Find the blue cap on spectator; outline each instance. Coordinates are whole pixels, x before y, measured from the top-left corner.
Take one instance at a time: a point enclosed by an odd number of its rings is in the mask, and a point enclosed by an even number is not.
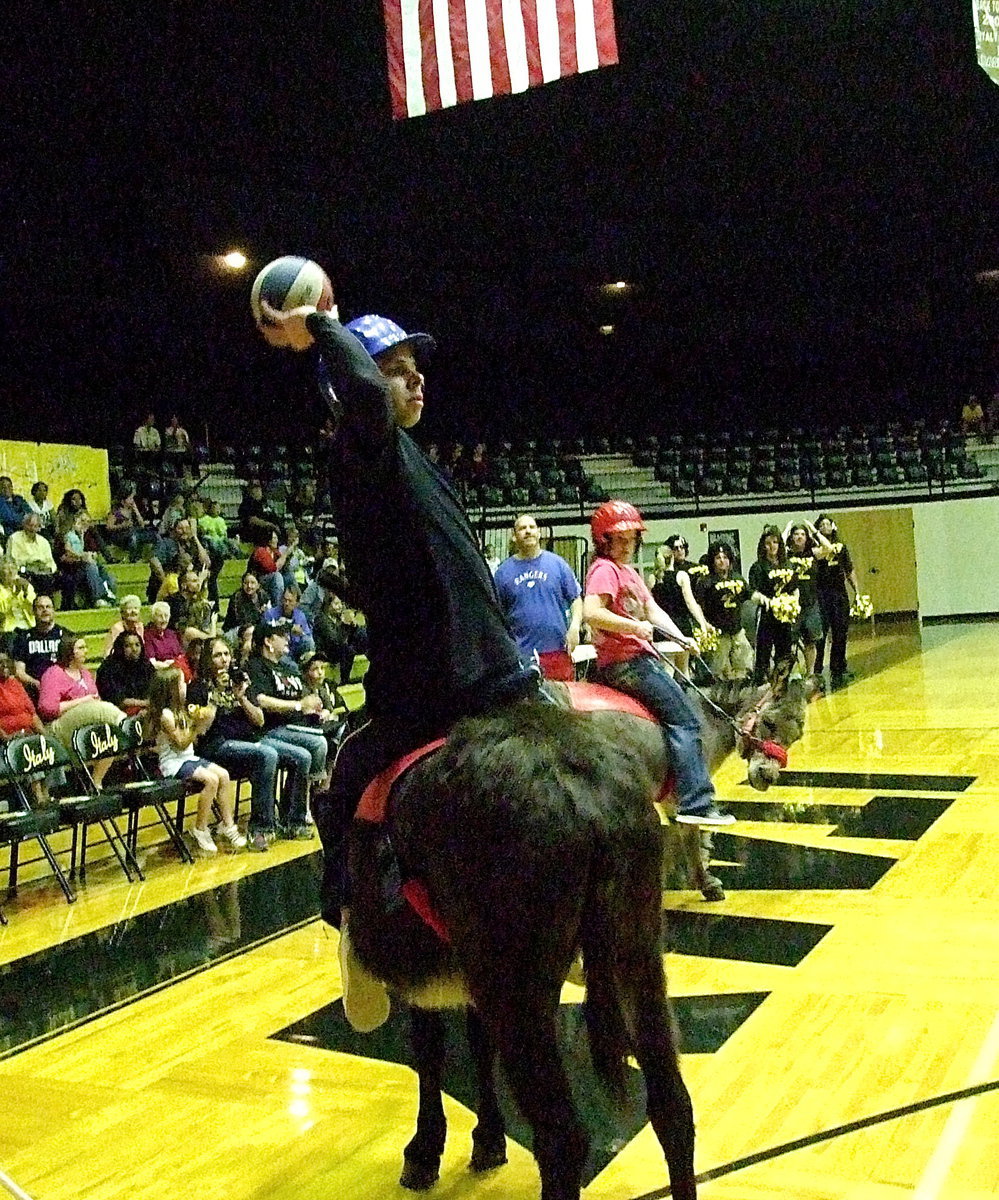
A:
[[[347,323],[346,328],[350,330],[373,358],[399,344],[407,342],[413,345],[414,350],[432,352],[436,347],[436,342],[430,335],[420,332],[408,334],[398,324],[387,318],[373,314],[366,314]]]

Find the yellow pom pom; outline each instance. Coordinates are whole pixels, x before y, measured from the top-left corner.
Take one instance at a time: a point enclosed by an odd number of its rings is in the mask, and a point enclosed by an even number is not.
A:
[[[865,594],[856,594],[850,610],[850,616],[857,619],[864,620],[870,619],[873,615],[874,609],[870,596]]]
[[[780,594],[774,597],[771,603],[770,611],[775,619],[786,624],[794,624],[800,616],[801,609],[798,594]]]
[[[719,633],[717,629],[709,625],[706,631],[699,629],[695,630],[694,637],[701,653],[705,653],[713,651],[717,649],[720,643]]]

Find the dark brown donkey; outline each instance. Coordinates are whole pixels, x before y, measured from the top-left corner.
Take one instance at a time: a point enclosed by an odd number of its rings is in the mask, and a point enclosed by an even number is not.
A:
[[[458,724],[442,748],[416,765],[395,785],[388,826],[354,821],[350,854],[354,888],[351,926],[357,957],[413,1008],[415,1063],[421,1081],[417,1132],[406,1149],[402,1184],[422,1190],[437,1180],[446,1127],[440,1093],[443,1053],[441,1007],[469,1005],[471,1044],[479,1071],[479,1121],[473,1135],[472,1169],[484,1170],[505,1162],[505,1133],[492,1082],[492,1056],[497,1053],[516,1101],[532,1129],[544,1200],[578,1200],[587,1149],[555,1038],[561,984],[581,951],[586,985],[584,1010],[594,1068],[612,1094],[622,1094],[628,1056],[633,1055],[645,1075],[648,1117],[663,1148],[674,1200],[695,1200],[694,1127],[690,1098],[680,1074],[667,1000],[661,948],[663,828],[654,802],[662,789],[668,766],[661,730],[645,719],[616,712],[579,713],[551,703],[531,702]],[[420,880],[447,934],[443,940],[407,905],[386,905],[382,871],[373,866],[386,851],[388,837],[404,877]],[[800,685],[793,683],[781,699],[767,698],[756,705],[756,737],[785,745],[801,734],[805,701]],[[706,711],[705,746],[714,767],[737,741],[735,726]],[[755,786],[766,787],[777,772],[758,746],[748,765]],[[690,858],[700,861],[695,827]]]

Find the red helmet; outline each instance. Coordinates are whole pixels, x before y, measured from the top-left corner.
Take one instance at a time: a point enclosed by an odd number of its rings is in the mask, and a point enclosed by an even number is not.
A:
[[[591,516],[591,530],[594,543],[598,546],[610,534],[632,530],[645,532],[646,526],[638,509],[628,502],[621,500],[610,500],[600,505]]]

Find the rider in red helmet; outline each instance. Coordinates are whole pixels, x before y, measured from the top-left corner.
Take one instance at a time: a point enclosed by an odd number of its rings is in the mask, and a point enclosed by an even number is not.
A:
[[[675,776],[678,803],[677,822],[713,826],[733,824],[735,818],[719,811],[703,754],[700,721],[679,684],[671,677],[653,643],[654,629],[661,630],[686,649],[697,652],[697,643],[683,634],[668,615],[659,607],[639,573],[630,565],[645,527],[639,510],[622,500],[611,500],[598,507],[590,519],[595,555],[585,580],[583,614],[593,633],[597,652],[597,679],[638,699],[657,717],[663,727]]]

